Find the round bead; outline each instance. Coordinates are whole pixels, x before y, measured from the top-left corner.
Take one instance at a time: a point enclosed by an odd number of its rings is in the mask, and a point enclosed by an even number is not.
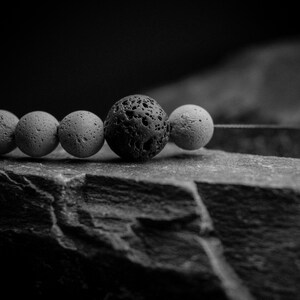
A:
[[[15,129],[19,120],[15,115],[8,111],[4,110],[0,110],[0,155],[8,153],[15,149],[16,147],[14,136]]]
[[[101,119],[93,113],[86,111],[75,111],[66,116],[61,122],[59,126],[58,133],[60,142],[63,148],[70,154],[76,157],[83,158],[88,157],[93,155],[99,151],[103,145],[104,141],[104,134],[103,123]]]
[[[183,149],[190,150],[195,150],[200,148],[204,146],[209,142],[213,135],[214,130],[214,126],[213,121],[210,115],[206,110],[199,106],[190,104],[188,105],[184,105],[179,107],[172,112],[169,119],[171,126],[171,138],[174,143],[179,147]]]
[[[141,95],[132,95],[121,99],[113,105],[108,114],[104,126],[105,138],[111,149],[118,155],[124,159],[134,161],[144,161],[153,157],[161,151],[168,141],[169,137],[170,128],[167,114],[155,100],[147,96]]]
[[[58,144],[58,140],[57,131],[59,123],[53,116],[48,113],[41,111],[35,111],[27,114],[22,117],[19,122],[16,128],[15,135],[16,143],[20,150],[26,154],[33,157],[41,157],[46,155],[52,152],[56,148]]]

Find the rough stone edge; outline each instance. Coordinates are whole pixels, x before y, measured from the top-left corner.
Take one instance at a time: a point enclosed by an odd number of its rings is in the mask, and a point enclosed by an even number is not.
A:
[[[237,189],[240,187],[248,187],[249,189],[253,189],[253,191],[262,190],[266,190],[274,194],[275,197],[279,190],[279,192],[285,192],[294,195],[300,199],[300,186],[295,188],[291,187],[282,189],[283,188],[275,188],[271,186],[254,186],[250,184],[244,184],[236,183],[238,184],[217,182],[203,181],[195,181],[195,182],[199,196],[203,198],[204,196],[202,191],[201,190],[203,185],[210,187],[214,190],[215,186],[219,186],[217,187],[223,186],[225,190],[228,186],[233,187]],[[233,292],[233,297],[237,294],[236,293],[230,284],[229,283],[228,290]],[[222,243],[222,238],[218,239],[216,239],[217,244],[219,242],[221,247],[224,247]],[[239,280],[240,279],[238,274],[237,276],[237,280]],[[221,254],[222,256],[224,252],[222,249]],[[250,289],[248,287],[247,290],[250,293]],[[233,276],[237,275],[236,274],[234,271]],[[254,297],[251,294],[250,295],[250,297]],[[226,279],[225,277],[225,281],[226,283]],[[225,260],[226,262],[226,257]],[[245,298],[240,298],[243,299]]]
[[[214,271],[216,276],[220,281],[225,293],[229,299],[236,300],[242,299],[249,300],[253,299],[253,297],[229,264],[226,261],[223,252],[221,241],[213,236],[213,224],[210,216],[198,192],[196,183],[192,181],[181,182],[173,179],[161,181],[150,180],[151,183],[160,184],[171,184],[181,188],[190,194],[195,201],[198,208],[201,222],[199,230],[199,237],[195,239],[202,246],[210,261],[209,263]],[[55,203],[59,196],[61,202],[64,193],[73,186],[79,183],[79,184],[84,185],[87,173],[83,173],[70,177],[59,173],[53,178],[45,176],[43,178],[45,181],[52,180],[60,187],[57,194],[45,191],[33,183],[28,177],[28,173],[26,174],[18,174],[18,176],[22,176],[27,186],[34,190],[39,194],[45,194],[46,192],[48,198],[52,199],[51,208],[51,216],[52,222],[51,233],[54,234],[61,247],[65,248],[69,250],[74,250],[73,245],[65,242],[62,238],[64,235],[63,231],[60,229],[56,213],[56,207]],[[1,174],[8,178],[13,184],[16,183],[10,176],[11,170],[7,172],[3,170],[0,170]],[[133,261],[130,255],[126,258],[136,264],[141,262]],[[149,180],[143,179],[138,181],[148,184]],[[137,180],[125,178],[124,183],[132,180],[137,182]],[[40,178],[40,176],[35,175],[31,175],[30,178],[36,177]],[[105,176],[97,175],[97,177],[107,177]]]

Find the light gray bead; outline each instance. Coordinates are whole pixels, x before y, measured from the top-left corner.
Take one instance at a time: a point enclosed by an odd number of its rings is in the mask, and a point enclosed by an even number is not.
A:
[[[57,147],[58,143],[58,138],[57,131],[59,123],[53,116],[46,112],[40,111],[35,111],[27,114],[22,117],[19,122],[16,128],[15,135],[16,143],[20,150],[26,154],[33,157],[41,157],[46,155],[50,153]]]
[[[206,110],[201,107],[196,105],[188,104],[179,107],[172,112],[169,119],[171,126],[171,140],[179,147],[183,149],[190,150],[195,150],[205,146],[209,142],[213,135],[214,130],[214,126],[213,121],[210,115]]]
[[[83,158],[91,156],[95,154],[100,150],[103,145],[104,141],[104,134],[103,123],[101,119],[93,113],[86,111],[81,110],[73,112],[66,116],[60,123],[58,133],[60,142],[63,148],[70,154],[76,157]]]

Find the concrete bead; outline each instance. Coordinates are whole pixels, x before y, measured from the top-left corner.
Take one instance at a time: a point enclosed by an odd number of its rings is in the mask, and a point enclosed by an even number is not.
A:
[[[75,111],[66,116],[61,122],[59,126],[58,133],[60,142],[63,148],[70,154],[76,157],[83,158],[91,156],[95,154],[102,148],[104,141],[104,134],[103,123],[101,119],[93,113],[86,111]]]
[[[174,143],[179,147],[186,150],[195,150],[205,146],[209,142],[213,135],[214,130],[214,126],[213,121],[209,113],[204,109],[199,106],[195,105],[187,104],[179,107],[172,112],[169,119],[171,126],[171,138]]]
[[[132,95],[124,98],[115,103],[110,110],[105,121],[104,128],[106,140],[112,150],[123,159],[133,161],[144,161],[152,158],[162,150],[168,141],[169,137],[170,128],[167,115],[158,103],[153,99],[147,96],[141,95]]]
[[[8,111],[4,110],[0,110],[0,155],[5,154],[10,152],[16,148],[16,145],[14,137],[14,132],[19,120],[15,115]]]
[[[19,122],[16,128],[15,135],[16,143],[20,150],[26,154],[33,157],[41,157],[46,155],[52,152],[56,148],[58,144],[58,140],[57,131],[59,123],[53,116],[48,113],[41,111],[35,111],[27,114],[22,117]]]

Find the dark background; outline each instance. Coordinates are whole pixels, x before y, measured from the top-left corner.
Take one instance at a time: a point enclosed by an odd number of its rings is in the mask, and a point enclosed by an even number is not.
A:
[[[182,4],[158,4],[150,1],[144,4],[109,2],[113,4],[66,6],[14,4],[2,11],[3,48],[5,53],[2,57],[4,78],[2,82],[0,108],[9,110],[20,116],[32,110],[45,110],[60,119],[72,111],[80,109],[89,110],[104,118],[110,107],[115,101],[129,94],[141,93],[146,89],[166,83],[196,72],[203,71],[217,64],[229,56],[248,46],[263,44],[273,41],[290,39],[299,36],[297,9],[286,4],[264,6],[256,4],[231,5],[204,1],[194,5]]]

